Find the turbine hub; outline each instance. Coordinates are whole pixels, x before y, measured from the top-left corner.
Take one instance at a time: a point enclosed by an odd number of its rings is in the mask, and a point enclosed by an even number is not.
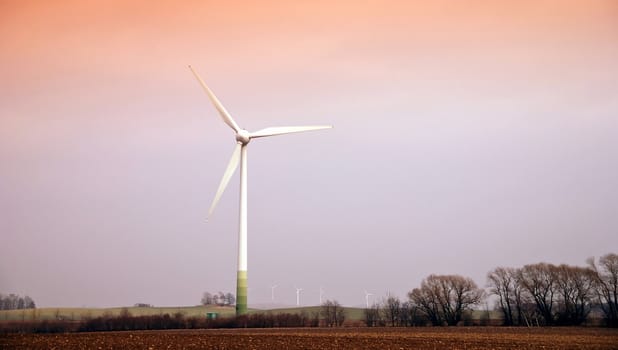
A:
[[[238,132],[236,135],[236,140],[244,145],[248,144],[250,140],[250,133],[246,130],[242,129],[238,131]]]

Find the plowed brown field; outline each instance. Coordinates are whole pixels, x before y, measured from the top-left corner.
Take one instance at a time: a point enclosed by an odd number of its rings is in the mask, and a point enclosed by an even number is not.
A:
[[[194,330],[146,331],[84,333],[51,334],[16,334],[0,335],[0,349],[618,349],[618,330],[594,328],[534,328],[465,327],[461,328],[399,328],[279,329]]]

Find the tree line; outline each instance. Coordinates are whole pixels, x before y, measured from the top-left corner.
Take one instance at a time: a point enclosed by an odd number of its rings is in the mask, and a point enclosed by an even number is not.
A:
[[[201,299],[201,305],[208,305],[229,306],[234,305],[236,301],[234,294],[229,292],[225,293],[220,291],[217,293],[204,292]]]
[[[35,320],[4,322],[0,323],[0,335],[4,333],[54,333],[77,332],[114,331],[147,330],[185,329],[251,328],[317,327],[322,325],[329,326],[340,326],[345,318],[345,312],[339,303],[335,301],[326,301],[323,306],[311,314],[303,311],[299,313],[260,312],[239,316],[224,317],[212,319],[203,316],[199,317],[187,317],[182,313],[141,316],[133,316],[127,308],[122,309],[119,315],[115,316],[107,315],[75,321],[71,321],[63,319],[51,320]]]
[[[409,292],[407,301],[401,301],[398,297],[388,296],[380,302],[374,303],[371,307],[364,310],[365,324],[370,327],[379,326],[422,326],[430,324],[435,326],[469,324],[471,307],[478,304],[485,295],[483,290],[478,287],[472,279],[456,275],[432,275],[423,280],[420,287],[416,288]]]
[[[472,279],[458,275],[430,275],[422,281],[420,286],[409,291],[407,300],[403,301],[391,295],[363,311],[366,326],[418,326],[426,325],[443,326],[464,325],[472,323],[472,310],[492,295],[496,298],[495,308],[502,316],[502,324],[508,326],[558,326],[581,325],[589,321],[591,313],[597,312],[596,318],[601,318],[606,326],[618,328],[618,255],[611,253],[603,256],[596,261],[592,258],[587,260],[587,266],[556,265],[545,263],[529,264],[520,268],[498,267],[489,272],[487,276],[488,291],[478,287]],[[491,322],[488,309],[478,322],[482,324]]]
[[[4,295],[0,293],[0,310],[5,310],[28,309],[32,309],[36,307],[34,300],[27,295],[23,297],[19,296],[20,295],[12,294]]]
[[[531,264],[518,268],[511,268],[499,267],[488,273],[488,281],[490,292],[498,297],[497,308],[503,315],[504,324],[513,326],[522,325],[580,325],[586,322],[592,310],[599,310],[606,325],[612,327],[618,327],[618,255],[610,253],[603,256],[596,261],[592,258],[587,260],[587,266],[556,265],[544,263]]]

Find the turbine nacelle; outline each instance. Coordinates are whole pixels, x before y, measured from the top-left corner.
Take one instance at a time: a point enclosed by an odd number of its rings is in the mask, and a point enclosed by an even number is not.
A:
[[[250,142],[251,138],[251,136],[250,132],[244,129],[240,129],[236,134],[236,141],[242,144],[242,145],[246,145]]]

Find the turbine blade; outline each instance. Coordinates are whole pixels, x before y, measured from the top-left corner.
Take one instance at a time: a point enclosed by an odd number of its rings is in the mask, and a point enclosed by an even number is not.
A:
[[[236,123],[217,98],[214,94],[197,73],[189,64],[190,71],[191,70],[199,82],[213,104],[217,110],[224,122],[232,128],[237,133],[240,129]]]
[[[237,144],[219,185],[218,189],[209,210],[208,216],[209,218],[212,214],[222,194],[226,188],[232,175],[233,175],[238,166],[242,146],[239,142]]]
[[[333,127],[330,125],[324,125],[322,126],[297,126],[275,127],[271,127],[267,128],[251,133],[250,134],[250,138],[255,138],[271,136],[302,132],[318,130],[329,129]]]

